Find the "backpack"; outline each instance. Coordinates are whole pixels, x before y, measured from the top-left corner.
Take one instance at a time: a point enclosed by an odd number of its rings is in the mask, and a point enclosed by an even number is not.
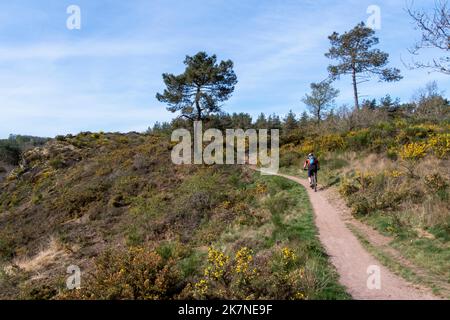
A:
[[[309,166],[313,166],[317,165],[317,161],[315,157],[314,156],[310,156],[312,157],[309,157]]]

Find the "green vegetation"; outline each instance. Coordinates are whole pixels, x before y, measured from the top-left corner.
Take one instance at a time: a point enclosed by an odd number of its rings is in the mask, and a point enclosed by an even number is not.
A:
[[[344,299],[349,297],[337,283],[337,276],[317,239],[311,211],[305,190],[293,183],[277,177],[264,177],[243,168],[227,166],[175,166],[169,160],[172,145],[165,136],[133,134],[94,134],[87,132],[74,136],[57,137],[43,147],[24,152],[22,166],[12,171],[1,187],[0,206],[0,250],[2,265],[1,295],[6,298],[19,297],[27,299],[55,298],[60,299],[203,299],[208,298],[255,299]],[[64,289],[65,268],[73,263],[83,269],[83,289],[72,292]]]
[[[96,263],[96,270],[90,279],[86,289],[72,293],[63,293],[60,298],[105,299],[169,299],[173,298],[204,299],[343,299],[350,298],[337,283],[337,275],[329,265],[327,258],[318,240],[305,190],[295,184],[280,178],[262,178],[255,174],[246,176],[250,183],[242,187],[241,192],[228,194],[221,192],[223,199],[214,190],[204,193],[210,188],[200,182],[206,180],[206,184],[215,185],[217,176],[209,181],[207,177],[213,172],[199,172],[200,176],[195,176],[179,186],[192,196],[200,192],[216,203],[210,218],[200,220],[199,226],[189,230],[197,230],[188,234],[180,233],[181,238],[154,242],[154,249],[150,250],[146,247],[132,247],[123,251],[106,252]],[[169,228],[180,229],[170,224]],[[205,207],[196,207],[201,211]]]
[[[365,248],[383,264],[391,270],[402,277],[411,282],[419,284],[424,284],[433,290],[434,293],[442,296],[448,298],[450,297],[450,292],[448,288],[448,282],[445,277],[440,276],[433,273],[429,273],[427,269],[422,269],[433,265],[441,267],[446,265],[446,261],[443,259],[448,259],[448,257],[441,256],[437,256],[432,253],[428,256],[434,261],[426,266],[420,265],[419,270],[415,264],[413,266],[405,264],[402,257],[395,257],[383,248],[374,245],[367,239],[363,233],[352,225],[348,225],[349,228],[360,241]],[[414,246],[408,246],[408,249],[414,250]],[[418,270],[419,274],[414,271],[414,270]]]
[[[371,244],[370,240],[367,240],[363,233],[358,230],[350,225],[346,226],[351,230],[361,243],[367,251],[371,253],[375,257],[384,265],[388,266],[390,270],[392,270],[396,273],[401,275],[401,276],[409,281],[414,283],[418,283],[423,280],[418,277],[415,273],[408,268],[396,261],[396,259],[392,257],[377,247]]]
[[[414,104],[397,105],[394,113],[381,104],[373,108],[365,107],[359,111],[352,112],[346,121],[333,115],[328,117],[320,127],[309,124],[309,132],[303,133],[303,138],[296,143],[284,144],[281,149],[281,164],[285,166],[284,171],[293,174],[301,175],[300,170],[304,157],[313,150],[319,157],[322,169],[319,174],[319,181],[325,188],[336,187],[347,202],[354,216],[394,239],[391,245],[410,261],[427,272],[430,277],[445,285],[447,290],[450,283],[449,265],[450,241],[450,171],[450,144],[449,103],[444,99],[433,94],[425,95]],[[387,264],[391,266],[397,265],[393,262]]]
[[[6,170],[1,166],[2,162],[5,165],[17,165],[20,160],[20,156],[23,151],[39,146],[43,145],[49,139],[29,136],[14,135],[10,135],[8,139],[0,139],[0,170]]]

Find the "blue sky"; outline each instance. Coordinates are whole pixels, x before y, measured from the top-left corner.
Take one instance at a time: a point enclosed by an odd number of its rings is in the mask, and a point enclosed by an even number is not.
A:
[[[401,69],[405,78],[399,83],[382,84],[375,80],[361,86],[361,95],[378,98],[388,93],[405,101],[409,101],[416,90],[434,79],[442,90],[450,89],[450,77],[421,70],[413,71],[406,70],[401,61],[411,59],[407,50],[419,37],[404,9],[406,2],[399,0],[346,0],[336,1],[314,0],[145,0],[116,1],[110,0],[16,0],[1,2],[0,10],[0,137],[7,137],[10,133],[49,136],[86,131],[142,131],[157,121],[167,121],[174,117],[154,96],[163,89],[162,72],[180,73],[183,69],[183,61],[186,54],[192,55],[199,51],[218,54],[219,59],[233,59],[239,82],[233,96],[225,105],[225,112],[247,112],[256,116],[259,112],[285,114],[291,109],[298,114],[306,109],[300,100],[309,89],[309,84],[327,78],[326,68],[330,61],[324,55],[329,45],[327,36],[334,31],[343,32],[369,17],[366,9],[371,5],[378,5],[381,9],[380,48],[391,54],[391,65]],[[70,30],[65,26],[68,15],[66,10],[69,5],[78,5],[81,9],[81,30]],[[351,79],[343,78],[334,85],[341,90],[338,104],[352,104]],[[415,7],[429,8],[433,2],[429,0],[415,0]],[[422,58],[432,57],[435,52],[425,52]]]

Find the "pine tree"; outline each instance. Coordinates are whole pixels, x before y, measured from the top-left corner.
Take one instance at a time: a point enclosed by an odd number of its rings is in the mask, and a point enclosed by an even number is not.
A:
[[[299,122],[299,126],[302,128],[308,125],[309,120],[309,116],[307,112],[305,110],[301,115]]]
[[[329,38],[331,43],[331,47],[325,56],[331,59],[339,61],[337,65],[329,65],[328,70],[331,78],[337,79],[342,75],[351,75],[354,93],[355,109],[360,109],[359,103],[358,84],[369,81],[372,76],[378,76],[380,80],[389,82],[401,80],[400,70],[395,68],[384,68],[388,63],[389,54],[376,49],[371,48],[379,43],[379,39],[374,36],[375,31],[370,28],[366,27],[364,23],[360,23],[351,30],[341,35],[335,31]]]
[[[296,129],[297,127],[298,129],[298,121],[297,121],[295,113],[291,110],[290,110],[286,117],[283,120],[283,129],[286,131],[291,131]]]
[[[237,78],[233,70],[233,62],[229,60],[218,63],[216,55],[209,56],[204,52],[199,52],[194,57],[187,56],[184,62],[186,66],[185,72],[179,75],[167,74],[163,74],[163,78],[166,88],[162,94],[158,93],[156,97],[159,101],[169,104],[168,110],[175,113],[181,110],[181,116],[191,120],[202,120],[211,114],[219,113],[221,110],[220,102],[228,100],[231,96],[237,83]]]
[[[321,124],[320,123],[325,112],[333,105],[336,97],[338,96],[339,92],[337,89],[333,88],[330,81],[323,81],[319,83],[311,83],[311,94],[306,94],[302,101],[307,105],[309,109],[311,114],[315,117],[317,124]]]
[[[268,122],[264,113],[261,113],[258,117],[255,123],[254,127],[257,129],[267,129],[268,127]]]

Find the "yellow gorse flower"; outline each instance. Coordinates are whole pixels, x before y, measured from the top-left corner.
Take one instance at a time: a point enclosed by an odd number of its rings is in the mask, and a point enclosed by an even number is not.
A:
[[[345,147],[345,142],[344,140],[341,136],[333,134],[331,135],[326,135],[321,137],[319,143],[320,150],[331,151],[341,149]]]
[[[293,262],[296,260],[296,256],[293,250],[290,249],[286,247],[282,249],[282,253],[283,261],[285,264],[290,264],[288,263]]]
[[[256,193],[259,194],[266,194],[268,190],[266,185],[262,183],[260,183],[258,182],[256,186]]]
[[[445,158],[449,156],[450,154],[450,133],[444,133],[440,134],[437,134],[432,136],[428,141],[428,145],[433,151],[436,156],[440,158]]]
[[[388,171],[387,175],[393,178],[398,178],[404,175],[404,173],[400,171],[396,170],[393,170],[389,172]]]
[[[197,291],[199,295],[203,296],[207,293],[208,287],[209,289],[207,281],[204,279],[202,279],[196,283],[195,284],[195,288]]]
[[[417,160],[422,158],[426,156],[427,154],[428,149],[428,145],[422,142],[415,142],[404,145],[403,147],[400,151],[400,157],[405,160]]]
[[[305,140],[301,145],[298,150],[301,154],[305,154],[305,155],[309,154],[309,153],[314,151],[316,146],[314,142],[315,141],[309,140]]]
[[[235,269],[236,273],[244,274],[248,271],[249,267],[253,260],[252,254],[253,254],[252,250],[246,247],[243,247],[236,253],[235,258]]]
[[[221,205],[221,207],[227,209],[231,208],[231,202],[227,200],[225,201],[223,201]]]
[[[209,248],[208,251],[208,261],[210,265],[205,269],[204,274],[205,276],[210,277],[214,279],[220,279],[223,275],[225,271],[225,268],[229,261],[229,257],[222,252],[213,248]]]
[[[305,300],[306,298],[305,294],[301,292],[297,292],[294,296],[294,300]]]

